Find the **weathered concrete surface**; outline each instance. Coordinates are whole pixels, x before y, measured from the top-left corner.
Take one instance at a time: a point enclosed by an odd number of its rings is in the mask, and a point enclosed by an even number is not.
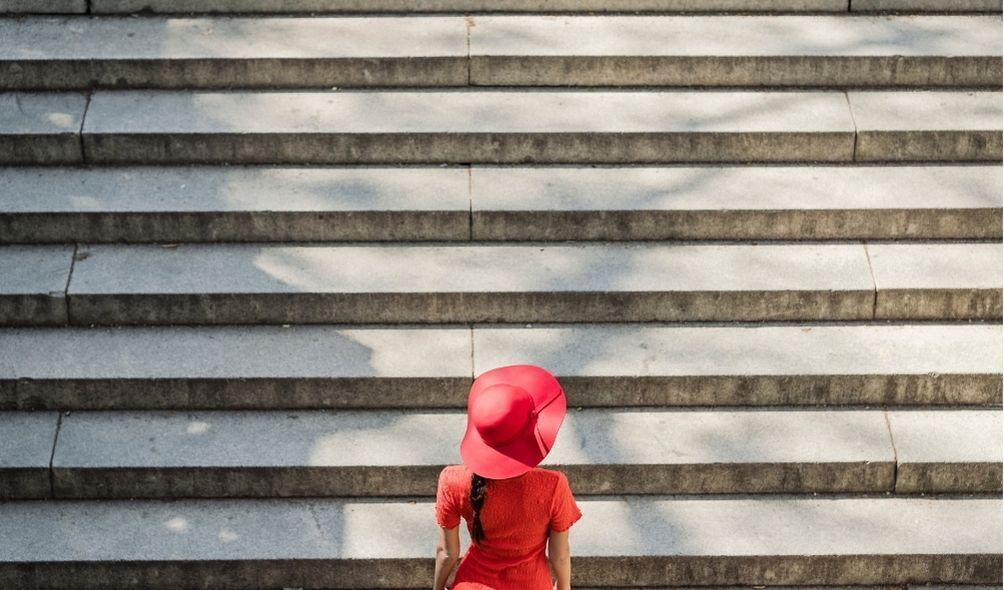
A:
[[[803,405],[885,405],[1000,404],[1000,358],[1004,356],[1000,327],[988,325],[732,326],[720,327],[591,325],[587,326],[476,327],[474,331],[474,375],[507,364],[530,363],[548,367],[562,382],[572,406]]]
[[[42,325],[65,324],[67,320],[67,308],[65,295],[71,267],[74,250],[72,245],[54,246],[5,246],[0,249],[0,325]]]
[[[850,0],[850,10],[860,12],[889,11],[922,12],[926,11],[939,12],[991,12],[1000,13],[1002,8],[1001,0]]]
[[[848,96],[857,131],[856,161],[1002,161],[1002,94],[998,92],[918,92],[849,92]]]
[[[82,159],[80,132],[87,99],[83,94],[69,93],[0,93],[0,164],[47,164],[80,163]]]
[[[474,368],[478,373],[499,365],[528,362],[550,367],[559,376],[572,406],[712,406],[999,405],[1001,401],[1001,328],[989,325],[701,326],[600,325],[476,328],[474,332]],[[204,327],[12,329],[0,331],[0,351],[10,364],[0,364],[0,407],[11,409],[181,409],[408,408],[464,408],[472,376],[469,328],[348,329],[335,326],[247,327]]]
[[[343,496],[434,496],[436,477],[442,465],[459,462],[458,445],[467,421],[463,411],[428,413],[375,411],[371,412],[170,412],[78,412],[64,418],[53,462],[55,495],[63,498]],[[882,411],[633,411],[588,410],[569,413],[546,463],[564,470],[578,494],[884,492],[892,489],[896,463]]]
[[[467,25],[462,17],[410,17],[402,18],[143,18],[111,17],[89,18],[38,18],[0,21],[0,88],[56,90],[101,87],[124,88],[232,88],[430,86],[466,86],[468,82]]]
[[[673,245],[641,243],[588,245],[338,246],[183,245],[169,249],[158,246],[90,246],[80,250],[86,258],[77,262],[69,289],[72,324],[391,323],[645,321],[685,321],[870,319],[875,292],[862,245]]]
[[[99,91],[92,97],[82,139],[91,163],[352,163],[605,163],[769,161],[850,161],[853,156],[853,125],[844,95],[836,92],[598,92],[580,91],[326,92],[268,92],[250,93]]]
[[[1002,285],[1004,281],[1004,255],[1000,244],[868,244],[867,249],[877,288],[876,308],[875,313],[877,319],[1000,319],[1002,315]]]
[[[266,587],[423,587],[433,572],[428,550],[437,533],[431,502],[348,501],[336,499],[235,500],[11,502],[0,513],[0,545],[6,549],[0,568],[0,582],[13,588],[37,584],[49,587],[110,588],[136,583],[150,589],[211,585],[215,588]],[[753,585],[769,580],[777,584],[902,584],[921,579],[948,583],[991,584],[1000,582],[1000,499],[853,498],[823,499],[786,498],[706,499],[654,496],[579,501],[584,517],[574,527],[576,580],[585,586],[670,585]]]
[[[752,11],[757,12],[847,12],[847,0],[620,0],[614,4],[607,0],[212,0],[208,1],[188,0],[91,0],[94,13],[111,13],[144,11],[161,12],[198,12],[217,13],[240,12],[284,13],[288,12],[355,13],[387,12],[396,13],[419,12],[619,12],[649,11],[654,12]]]
[[[967,18],[936,16],[864,17],[854,18],[834,17],[714,16],[655,17],[647,16],[526,16],[476,17],[470,35],[471,84],[493,86],[719,86],[742,87],[773,86],[814,87],[893,87],[984,86],[998,88],[1001,83],[1000,43],[1001,19],[997,16]]]
[[[231,168],[197,167],[169,168],[155,167],[87,169],[83,168],[10,168],[0,173],[0,242],[128,242],[386,240],[468,240],[470,236],[469,172],[465,169],[413,168]]]
[[[51,496],[51,489],[49,467],[54,445],[57,427],[58,414],[54,412],[0,412],[0,500],[47,498]]]
[[[28,14],[54,14],[65,13],[82,14],[87,12],[87,0],[0,0],[0,13],[9,14],[27,13]]]
[[[742,239],[874,239],[1001,238],[1002,192],[999,166],[805,167],[714,167],[604,168],[511,168],[475,167],[471,173],[472,232],[475,240],[583,240]]]
[[[405,327],[353,329],[330,326],[255,327],[197,328],[176,327],[93,329],[28,329],[0,331],[0,391],[0,407],[8,409],[58,408],[63,409],[189,409],[212,408],[239,409],[333,408],[355,407],[388,408],[463,406],[472,380],[470,329],[462,326],[431,329]]]
[[[888,411],[889,425],[898,460],[896,492],[922,492],[929,493],[991,491],[1001,492],[1002,484],[1002,424],[1000,411],[955,410],[947,411],[900,411]]]

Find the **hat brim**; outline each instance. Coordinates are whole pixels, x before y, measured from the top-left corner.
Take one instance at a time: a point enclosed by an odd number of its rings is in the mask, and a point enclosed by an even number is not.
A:
[[[537,466],[546,456],[553,446],[567,410],[567,401],[561,386],[552,375],[539,367],[531,365],[513,365],[494,369],[480,376],[472,387],[471,396],[490,386],[503,383],[519,387],[528,392],[533,399],[534,407],[539,409],[534,429],[502,445],[492,446],[483,440],[469,417],[466,431],[460,446],[462,461],[476,474],[491,479],[506,479],[519,476]]]

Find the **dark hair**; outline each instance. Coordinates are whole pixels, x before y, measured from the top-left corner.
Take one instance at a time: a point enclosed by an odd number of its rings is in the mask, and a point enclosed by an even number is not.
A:
[[[484,532],[480,518],[480,511],[482,510],[486,496],[487,486],[489,480],[476,474],[472,474],[470,493],[470,499],[473,513],[472,520],[472,539],[475,544],[479,544],[485,537]]]

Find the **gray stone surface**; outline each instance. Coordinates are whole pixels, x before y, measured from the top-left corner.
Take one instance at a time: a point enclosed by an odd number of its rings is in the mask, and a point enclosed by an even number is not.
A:
[[[39,498],[49,497],[51,493],[49,466],[56,435],[58,414],[54,412],[0,412],[0,500]]]
[[[1002,486],[1002,421],[1000,411],[955,410],[949,411],[900,411],[888,411],[889,425],[898,460],[896,491],[938,493],[949,492],[1000,491]]]
[[[69,93],[0,93],[0,164],[43,164],[80,163],[82,159],[80,132],[87,100],[83,94]]]
[[[187,88],[379,86],[466,86],[468,81],[467,25],[462,17],[411,17],[403,18],[174,18],[152,17],[139,19],[123,17],[80,18],[43,18],[0,21],[0,87],[15,89],[67,89],[101,87],[127,88],[132,87]]]
[[[65,292],[67,287],[74,250],[72,245],[55,246],[5,246],[0,249],[0,325],[42,325],[67,323],[67,314]]]
[[[528,363],[547,367],[562,381],[572,406],[594,406],[876,404],[1000,404],[1000,359],[1003,354],[1000,327],[967,325],[753,326],[702,327],[593,325],[564,327],[477,327],[474,331],[474,375],[500,365]]]
[[[87,12],[87,0],[0,0],[0,13],[8,13],[13,14],[24,13],[45,14],[68,13],[81,14]]]
[[[856,161],[911,161],[926,160],[949,161],[1001,161],[1002,97],[1001,92],[849,92],[848,97],[857,130]]]
[[[230,168],[198,167],[168,168],[154,167],[85,169],[81,168],[10,168],[0,173],[0,242],[118,242],[376,240],[468,240],[470,235],[469,171],[464,169],[414,168]]]
[[[89,246],[80,250],[88,256],[76,264],[69,290],[73,324],[310,323],[328,322],[373,323],[526,322],[832,319],[870,319],[875,296],[866,258],[862,245],[721,245],[603,244],[599,245],[329,246],[185,245],[169,249],[158,246]]]
[[[15,408],[105,409],[154,408],[196,409],[200,408],[397,407],[463,405],[472,379],[470,329],[453,327],[433,329],[403,328],[346,329],[335,326],[254,327],[201,328],[27,329],[0,331],[0,407]]]
[[[1001,0],[850,0],[850,11],[866,12],[877,11],[901,11],[920,12],[924,11],[943,12],[992,12],[1001,13]]]
[[[999,243],[954,244],[868,244],[867,248],[877,287],[876,318],[881,319],[909,318],[914,319],[1000,319],[1002,314],[1002,285],[1004,281],[1004,253]]]
[[[184,413],[78,412],[64,418],[53,463],[56,497],[135,497],[352,496],[435,495],[435,477],[442,465],[459,462],[458,445],[467,421],[463,411],[430,413],[384,412],[190,412]],[[884,492],[893,487],[894,457],[882,411],[632,411],[588,410],[568,413],[547,463],[566,471],[574,489],[583,494],[656,493]]]
[[[853,151],[853,125],[843,93],[509,91],[265,93],[157,92],[98,92],[92,97],[84,131],[84,143],[90,162],[196,163],[201,162],[259,163],[466,163],[744,161],[849,161]]]
[[[577,239],[626,240],[649,239],[869,239],[998,238],[1001,234],[1002,184],[998,166],[808,167],[743,167],[515,168],[474,167],[471,174],[473,239],[496,240],[554,240]]]
[[[0,568],[0,580],[15,587],[33,583],[53,586],[74,580],[77,587],[92,588],[129,584],[163,588],[191,585],[200,580],[216,586],[421,587],[433,572],[429,546],[435,542],[436,526],[431,503],[310,499],[238,500],[12,502],[0,514],[0,544],[5,550]],[[900,584],[922,579],[948,583],[991,584],[1000,580],[1000,499],[852,498],[737,498],[708,499],[656,496],[579,501],[584,517],[573,528],[575,579],[584,586],[666,585],[747,585],[769,580],[778,584]]]
[[[529,362],[552,368],[561,379],[573,407],[595,406],[930,405],[999,405],[1001,401],[1001,329],[988,325],[859,326],[631,326],[601,325],[475,328],[475,369],[479,372],[504,364]],[[114,409],[231,409],[464,407],[472,376],[469,328],[346,329],[335,326],[207,327],[9,329],[0,332],[0,404],[4,408]]]
[[[673,17],[629,16],[510,16],[492,17],[478,16],[471,30],[471,82],[476,85],[501,86],[525,85],[534,86],[594,85],[599,86],[793,86],[797,87],[966,86],[1001,86],[1000,50],[1001,20],[996,16],[967,18],[902,16],[884,18],[737,16],[695,16]]]
[[[301,12],[334,12],[360,13],[381,12],[507,12],[511,11],[540,12],[615,12],[619,11],[686,12],[752,11],[761,12],[799,12],[804,11],[847,12],[847,0],[623,0],[613,3],[608,0],[210,0],[92,0],[93,12],[101,13],[148,11],[159,12],[259,12],[268,13]]]

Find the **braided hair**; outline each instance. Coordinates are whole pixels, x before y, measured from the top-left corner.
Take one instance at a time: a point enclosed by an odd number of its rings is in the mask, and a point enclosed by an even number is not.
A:
[[[479,544],[483,540],[485,536],[482,524],[480,518],[480,511],[482,510],[486,496],[487,486],[489,480],[476,474],[472,474],[470,493],[470,499],[473,513],[472,520],[472,539],[475,544]]]

